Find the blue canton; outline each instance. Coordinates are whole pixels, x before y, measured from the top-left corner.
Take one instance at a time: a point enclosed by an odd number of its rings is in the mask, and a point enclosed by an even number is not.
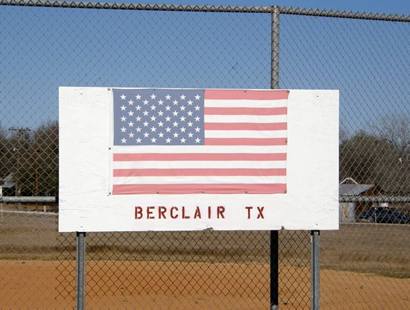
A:
[[[204,144],[204,90],[192,89],[113,89],[114,103],[114,145],[200,145]]]

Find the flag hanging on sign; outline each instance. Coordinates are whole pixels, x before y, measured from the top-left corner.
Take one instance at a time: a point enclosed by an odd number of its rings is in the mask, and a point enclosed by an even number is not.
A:
[[[248,90],[198,89],[113,89],[113,132],[111,193],[115,195],[136,194],[192,194],[196,193],[235,194],[286,194],[287,124],[287,108],[288,90]]]

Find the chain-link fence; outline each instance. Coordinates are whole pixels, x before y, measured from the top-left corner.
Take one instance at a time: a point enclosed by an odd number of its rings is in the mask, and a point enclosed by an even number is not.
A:
[[[58,86],[190,87],[267,88],[274,86],[289,88],[340,89],[340,231],[321,232],[321,306],[326,309],[410,309],[410,97],[408,89],[410,66],[410,17],[268,7],[235,7],[98,4],[12,1],[0,0],[0,308],[75,308],[75,234],[57,234],[58,156]],[[224,232],[87,233],[86,308],[191,309],[265,309],[269,307],[269,232]],[[279,235],[279,303],[282,308],[297,309],[310,308],[310,235],[303,231],[281,231]],[[280,28],[271,27],[275,10],[280,13]],[[280,41],[275,43],[272,29],[279,31]],[[323,181],[312,176],[312,183]]]

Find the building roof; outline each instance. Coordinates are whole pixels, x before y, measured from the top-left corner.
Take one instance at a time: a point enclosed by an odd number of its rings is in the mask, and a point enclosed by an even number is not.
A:
[[[365,192],[374,187],[374,185],[370,184],[340,184],[339,187],[339,194],[342,195],[351,195],[356,196],[360,195]]]
[[[15,182],[13,180],[13,174],[10,174],[5,177],[6,178],[0,179],[0,186],[4,188],[13,188],[15,186]]]

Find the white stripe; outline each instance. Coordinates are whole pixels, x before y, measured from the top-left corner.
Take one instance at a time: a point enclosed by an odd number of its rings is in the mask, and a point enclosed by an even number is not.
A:
[[[171,169],[178,168],[223,168],[227,169],[232,168],[250,168],[254,169],[261,168],[286,168],[286,161],[135,161],[133,162],[113,162],[113,169],[158,169],[167,168]]]
[[[247,107],[256,108],[260,107],[264,108],[279,107],[286,107],[287,105],[287,100],[283,99],[279,100],[227,100],[205,99],[205,107]]]
[[[286,138],[287,136],[287,131],[252,131],[226,130],[207,130],[205,133],[205,137],[208,138]]]
[[[205,123],[278,123],[287,122],[287,115],[205,115],[204,118]]]
[[[171,146],[163,145],[159,146],[145,145],[139,146],[115,146],[112,148],[114,153],[237,153],[241,154],[246,153],[286,153],[287,147],[282,145],[274,146],[212,146],[200,145],[196,146],[192,145],[169,145]]]
[[[112,180],[114,185],[121,184],[258,184],[281,183],[286,183],[286,176],[222,176],[214,176],[216,177],[209,176],[203,177],[193,176],[173,177],[175,176],[160,177],[154,176],[156,177],[113,177]]]

